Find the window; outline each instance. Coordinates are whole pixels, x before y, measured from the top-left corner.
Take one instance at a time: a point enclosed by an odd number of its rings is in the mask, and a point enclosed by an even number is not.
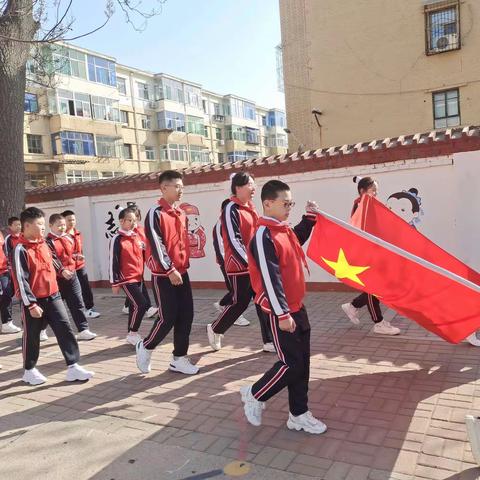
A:
[[[158,125],[160,130],[165,129],[180,131],[185,131],[185,118],[184,114],[178,113],[176,112],[162,111],[157,113],[157,119]]]
[[[91,112],[90,97],[88,94],[78,93],[74,93],[75,107],[75,115],[78,116],[91,118]]]
[[[208,138],[209,136],[209,130],[207,126],[204,126],[204,136]]]
[[[250,128],[246,128],[246,142],[252,144],[259,144],[259,130]]]
[[[270,135],[266,137],[265,138],[265,145],[268,147],[287,147],[287,136],[282,134],[278,134],[276,135]]]
[[[121,77],[117,77],[117,88],[120,94],[125,95],[126,95],[126,79]]]
[[[147,100],[149,99],[149,95],[148,86],[147,84],[139,82],[137,82],[138,96],[138,98],[145,100]]]
[[[65,47],[56,45],[52,47],[53,71],[59,71],[63,74],[83,79],[87,79],[85,55],[84,53]]]
[[[255,120],[256,118],[255,104],[252,104],[244,102],[244,118],[252,120]]]
[[[74,170],[66,172],[66,179],[68,184],[74,183],[78,183],[86,181],[98,180],[99,176],[97,171],[89,171]]]
[[[223,163],[224,161],[224,154],[219,152],[217,153],[218,159],[218,163]]]
[[[187,132],[190,133],[201,135],[205,134],[204,127],[204,119],[199,117],[189,116],[187,116]]]
[[[27,134],[27,139],[28,153],[39,154],[43,153],[42,143],[42,139],[41,135],[37,135]]]
[[[245,151],[235,151],[231,152],[228,152],[228,161],[233,162],[235,162],[241,160],[246,160],[247,158],[247,152]]]
[[[145,146],[145,152],[147,160],[155,160],[155,152],[154,147],[149,146]]]
[[[183,161],[188,162],[188,153],[187,146],[182,144],[168,144],[168,146],[163,144],[160,148],[160,156],[161,160],[179,161]]]
[[[439,9],[434,6],[426,6],[425,12],[426,32],[426,51],[427,55],[435,54],[460,48],[459,2],[455,1],[454,3],[446,8]]]
[[[63,153],[63,154],[67,154],[91,156],[95,155],[93,134],[67,131],[63,131],[52,135],[52,141],[53,151],[55,155]],[[59,150],[57,146],[57,139],[60,140],[61,149]]]
[[[106,136],[96,135],[96,146],[97,156],[112,157],[116,158],[120,157],[119,152],[119,144],[118,140],[114,137]]]
[[[272,110],[268,112],[267,121],[267,126],[270,127],[278,127],[285,128],[286,125],[285,112],[276,110]]]
[[[208,150],[204,149],[203,147],[190,145],[190,154],[191,162],[209,163],[209,154]]]
[[[104,179],[119,177],[124,176],[124,172],[120,171],[109,171],[105,172],[100,172],[101,179],[102,178],[106,178]]]
[[[151,127],[151,116],[147,115],[140,115],[141,121],[142,129],[150,129]]]
[[[119,122],[120,120],[120,115],[119,110],[117,107],[117,102],[111,99],[102,97],[91,96],[91,100],[95,119],[105,120]]]
[[[60,89],[57,91],[58,105],[58,112],[61,114],[91,118],[91,112],[90,97],[88,94],[80,93],[74,93],[70,91]]]
[[[38,101],[37,96],[38,95],[25,92],[24,106],[24,110],[25,112],[34,113],[38,112]]]
[[[246,137],[245,128],[240,126],[231,125],[231,126],[226,127],[226,139],[229,140],[246,141]]]
[[[229,115],[234,117],[247,119],[252,120],[256,120],[256,113],[255,104],[251,103],[235,98],[230,98],[229,108],[226,109]]]
[[[49,185],[49,180],[51,176],[47,174],[39,174],[35,173],[25,172],[25,187],[27,190],[30,189],[42,187],[45,187]]]
[[[116,74],[115,63],[103,58],[98,57],[91,55],[87,55],[88,63],[88,70],[89,80],[94,82],[101,83],[106,85],[115,86],[117,85],[116,78]]]
[[[218,140],[222,140],[222,132],[221,128],[215,128],[215,138]]]
[[[132,145],[130,144],[123,144],[122,149],[122,158],[127,159],[132,159]]]
[[[120,110],[120,119],[121,123],[125,125],[129,125],[129,115],[128,111]]]
[[[434,124],[434,128],[443,128],[460,125],[459,89],[456,89],[446,91],[433,93],[433,104]]]

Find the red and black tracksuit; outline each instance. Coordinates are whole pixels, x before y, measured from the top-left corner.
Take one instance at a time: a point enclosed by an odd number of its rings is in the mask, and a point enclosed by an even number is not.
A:
[[[173,341],[174,345],[173,356],[178,357],[187,355],[189,344],[189,339],[193,317],[193,297],[189,277],[187,271],[189,267],[189,245],[187,227],[187,218],[184,211],[171,205],[162,198],[158,201],[158,205],[150,209],[145,219],[145,231],[147,242],[146,263],[152,274],[154,288],[158,299],[158,316],[150,332],[143,342],[146,349],[153,350],[165,337],[173,327],[174,331]],[[174,287],[167,276],[176,270],[182,277],[183,284]]]
[[[78,230],[74,229],[73,233],[68,233],[74,241],[74,249],[73,256],[75,260],[75,268],[81,287],[83,301],[86,309],[89,310],[94,307],[94,302],[93,293],[89,281],[87,271],[86,272],[85,259],[83,253],[83,241],[82,234]]]
[[[110,240],[110,282],[113,287],[121,286],[129,300],[129,309],[128,332],[138,332],[143,318],[150,305],[150,301],[149,296],[144,294],[143,287],[144,261],[145,243],[137,231],[133,230],[127,231],[120,229],[116,235]]]
[[[5,324],[12,321],[12,301],[13,291],[11,275],[9,268],[9,259],[7,241],[8,235],[5,239],[0,231],[0,315],[1,323]]]
[[[53,262],[57,275],[57,281],[62,298],[66,301],[67,305],[78,331],[81,332],[89,328],[88,321],[85,315],[85,307],[82,295],[82,289],[76,271],[76,261],[74,257],[74,240],[70,235],[64,234],[60,236],[50,232],[46,238],[46,242],[52,252]],[[66,270],[72,272],[74,276],[69,280],[63,277],[62,272]]]
[[[144,296],[147,301],[147,310],[151,308],[152,305],[147,287],[144,279],[142,279],[142,291]],[[146,239],[145,232],[144,228],[140,226],[135,226],[134,230],[139,236],[146,246]],[[128,296],[126,296],[124,304],[125,308],[130,308],[130,301]],[[153,289],[154,299],[156,304],[158,303],[155,292]]]
[[[251,284],[248,268],[248,261],[247,248],[253,236],[258,219],[258,215],[252,203],[243,204],[233,195],[229,202],[222,211],[221,220],[221,227],[224,250],[224,266],[227,278],[231,288],[231,299],[219,316],[211,325],[215,334],[224,334],[245,311],[255,294]],[[271,343],[271,337],[268,326],[263,320],[263,316],[257,308],[263,343]]]
[[[24,326],[23,335],[23,346],[24,368],[28,370],[34,368],[38,360],[39,354],[40,333],[44,320],[49,324],[55,335],[67,365],[72,365],[79,361],[79,352],[78,345],[70,325],[67,313],[59,291],[53,260],[52,252],[43,239],[36,241],[27,240],[22,234],[12,256],[12,267],[15,292],[23,304],[22,317]],[[35,318],[29,313],[34,306],[39,306],[43,311],[42,318]]]
[[[355,308],[360,309],[366,305],[367,307],[373,322],[376,323],[380,323],[383,319],[382,312],[380,306],[380,302],[376,296],[363,292],[352,300],[351,303]],[[358,197],[354,202],[351,213],[352,217],[357,209],[362,197]]]
[[[287,224],[268,217],[261,217],[258,222],[256,231],[249,247],[249,269],[253,287],[256,293],[255,303],[260,306],[263,313],[269,320],[273,335],[273,340],[279,359],[265,375],[252,386],[252,394],[259,401],[265,402],[285,387],[288,387],[290,412],[296,417],[308,411],[308,389],[310,362],[310,326],[306,309],[303,303],[305,292],[304,270],[307,266],[304,253],[301,246],[309,237],[315,222],[315,215],[305,215],[300,223],[293,229]],[[292,333],[279,329],[279,323],[289,317],[293,318],[297,329]]]
[[[225,269],[225,264],[224,260],[225,252],[223,242],[221,222],[221,217],[215,225],[212,232],[213,244],[217,262],[224,278],[225,284],[227,288],[227,292],[222,298],[219,302],[220,306],[224,307],[232,302],[233,293],[231,284]]]

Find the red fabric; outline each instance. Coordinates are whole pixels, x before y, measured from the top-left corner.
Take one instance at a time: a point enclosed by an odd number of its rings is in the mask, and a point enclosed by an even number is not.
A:
[[[335,273],[325,260],[336,261],[342,248],[349,265],[369,268],[357,275],[364,286],[347,278],[339,278],[342,282],[376,296],[384,303],[403,315],[415,321],[426,329],[453,343],[457,343],[480,328],[480,289],[474,284],[464,285],[455,279],[433,270],[428,265],[424,265],[362,237],[344,227],[337,224],[323,216],[319,215],[307,253],[309,257],[328,272]],[[394,232],[396,237],[407,244],[416,245],[415,249],[420,251],[422,247],[421,242],[429,241],[401,219],[404,227]],[[386,208],[377,210],[382,212],[378,219],[384,226],[389,224],[395,214]],[[360,219],[364,216],[370,219],[368,212],[359,210]],[[434,261],[434,255],[429,255],[430,259]],[[366,223],[368,232],[369,220]]]
[[[144,268],[144,243],[141,238],[141,236],[134,231],[134,233],[130,235],[126,234],[121,230],[119,230],[120,242],[120,250],[119,254],[120,260],[120,271],[123,282],[113,285],[118,285],[128,283],[141,282],[143,278]]]
[[[76,268],[76,261],[74,257],[74,250],[75,246],[74,241],[72,237],[66,234],[61,236],[57,236],[49,232],[48,238],[52,240],[55,248],[55,252],[64,269],[71,270],[69,271],[75,272]],[[61,272],[57,272],[57,276],[63,278]]]
[[[76,261],[76,270],[78,270],[84,267],[85,265],[85,260],[83,257],[83,242],[82,235],[79,231],[75,229],[73,234],[70,234],[72,238],[73,238],[75,243],[74,252],[74,257]]]
[[[18,242],[23,245],[26,251],[29,275],[28,283],[32,292],[36,298],[46,298],[58,292],[58,286],[55,269],[53,265],[52,253],[46,242],[42,239],[37,242],[29,241],[21,234]],[[14,271],[13,279],[15,288],[18,297],[20,299],[18,282],[16,272]]]
[[[357,209],[351,220],[351,224],[411,253],[462,277],[480,286],[480,274],[441,248],[415,229],[374,197],[364,195],[361,200]]]
[[[257,228],[263,225],[269,229],[271,238],[273,242],[279,263],[281,279],[286,300],[288,304],[289,311],[293,313],[299,311],[302,307],[305,294],[305,287],[304,266],[306,269],[306,261],[304,252],[295,233],[289,225],[285,223],[276,222],[260,216],[257,224]],[[261,306],[264,311],[271,312],[270,303],[267,297],[263,283],[260,269],[256,262],[252,257],[251,249],[248,249],[248,259],[249,271],[253,289],[256,293],[254,302]]]
[[[8,270],[8,263],[7,258],[4,252],[4,238],[2,233],[0,231],[0,274],[5,274]]]

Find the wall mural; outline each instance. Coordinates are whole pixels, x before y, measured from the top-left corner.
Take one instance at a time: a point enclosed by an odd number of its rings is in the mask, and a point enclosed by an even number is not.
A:
[[[424,212],[422,208],[422,201],[417,188],[411,188],[408,190],[403,190],[390,195],[387,200],[387,207],[416,229],[421,220],[420,216],[423,216]]]
[[[204,249],[206,244],[206,237],[205,230],[201,223],[200,213],[197,206],[187,203],[183,203],[178,207],[185,212],[188,220],[187,224],[188,228],[188,235],[190,250],[190,258],[201,258],[205,257],[205,253]]]

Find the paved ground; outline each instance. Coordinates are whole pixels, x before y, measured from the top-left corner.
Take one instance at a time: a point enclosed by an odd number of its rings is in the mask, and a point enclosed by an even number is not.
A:
[[[121,300],[100,289],[96,294],[102,317],[90,323],[99,336],[95,341],[81,344],[82,364],[96,371],[95,379],[84,384],[64,383],[64,364],[54,338],[42,345],[39,367],[50,381],[37,388],[22,385],[20,335],[0,335],[0,342],[0,479],[94,479],[98,480],[203,479],[237,476],[247,479],[295,479],[319,478],[327,480],[439,479],[471,480],[480,478],[466,437],[464,415],[480,409],[479,350],[466,344],[453,346],[421,330],[405,319],[394,317],[393,323],[402,328],[403,335],[391,339],[370,334],[370,324],[364,311],[361,328],[351,326],[339,311],[339,305],[352,296],[344,293],[318,293],[309,295],[307,304],[312,322],[312,366],[310,388],[310,409],[328,424],[329,431],[320,437],[289,431],[285,425],[288,409],[285,391],[269,402],[261,428],[250,427],[244,419],[238,392],[240,386],[257,378],[274,360],[273,354],[260,353],[260,334],[256,322],[249,327],[233,327],[225,338],[225,349],[212,353],[207,345],[204,325],[214,317],[212,303],[219,295],[213,291],[195,291],[197,318],[192,331],[191,358],[202,367],[200,376],[188,377],[166,371],[172,346],[170,339],[154,353],[152,373],[144,377],[136,369],[133,347],[124,343],[126,317],[120,314]],[[151,327],[148,320],[142,327],[143,334]],[[255,318],[250,308],[247,318]]]

